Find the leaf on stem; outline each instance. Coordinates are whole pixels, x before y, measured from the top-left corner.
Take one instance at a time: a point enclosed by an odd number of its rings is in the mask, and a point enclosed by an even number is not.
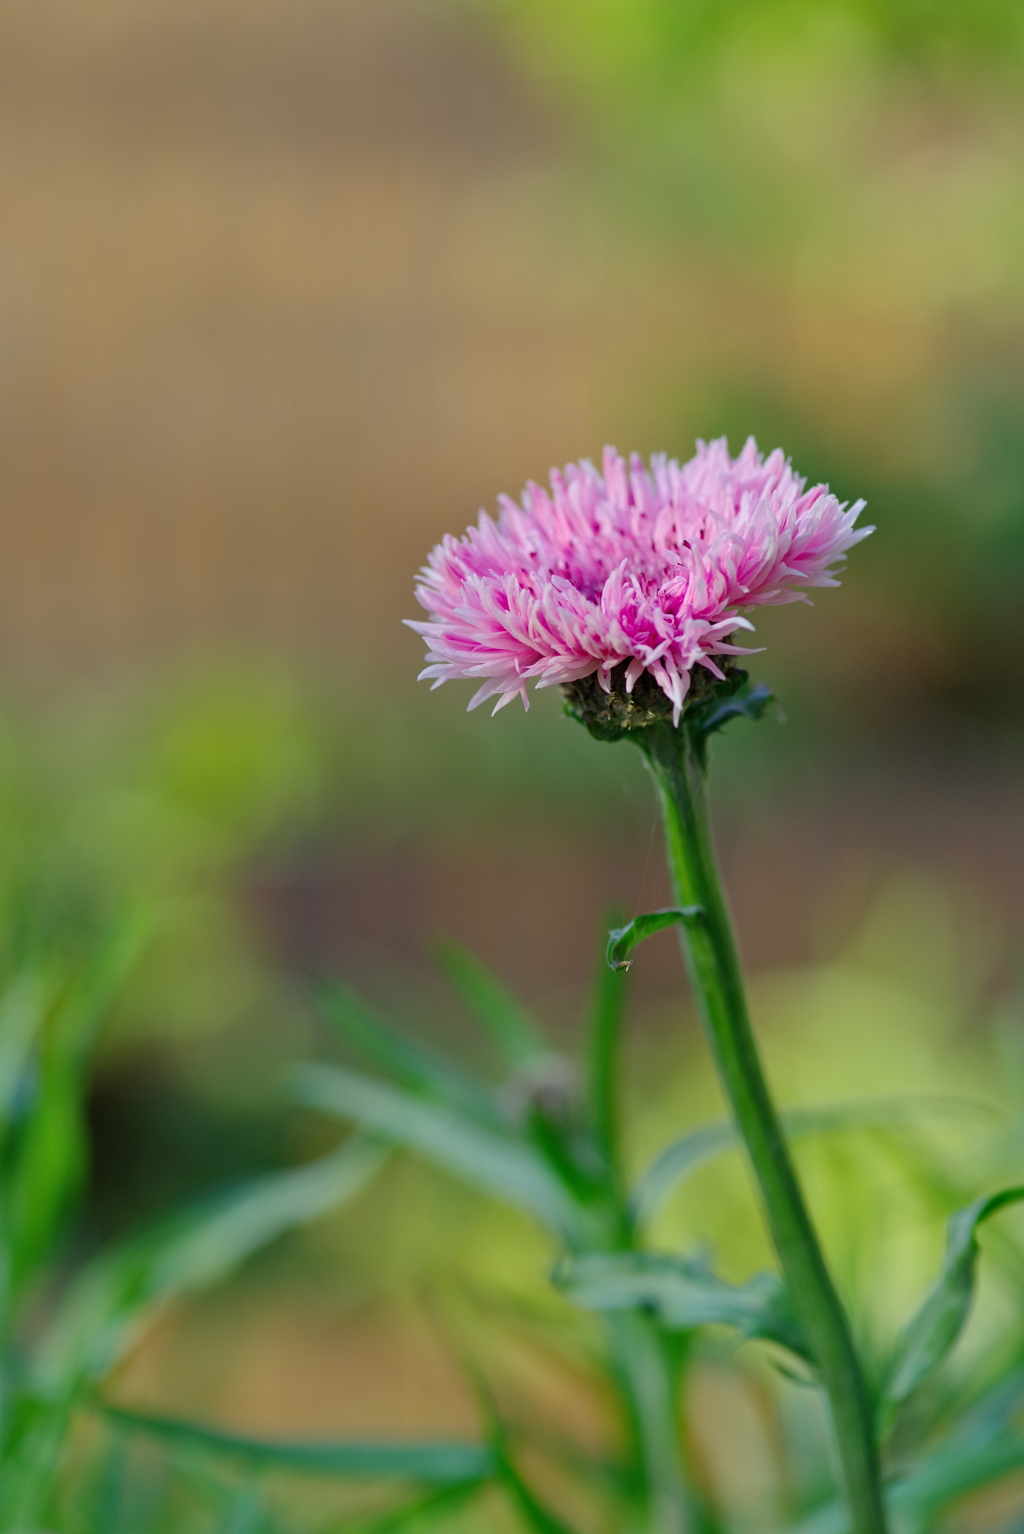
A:
[[[473,955],[452,941],[445,941],[435,948],[435,961],[453,986],[460,994],[470,1010],[496,1042],[508,1067],[515,1070],[549,1050],[532,1016],[513,994]]]
[[[734,718],[742,717],[754,722],[758,722],[774,699],[774,693],[770,687],[762,683],[754,685],[745,682],[735,691],[727,697],[715,696],[688,711],[686,721],[692,735],[696,736],[700,744],[704,745],[710,735],[720,730]]]
[[[584,1255],[561,1262],[553,1275],[554,1284],[583,1308],[598,1310],[646,1309],[655,1313],[667,1328],[685,1330],[712,1323],[735,1327],[744,1338],[775,1341],[806,1360],[809,1356],[783,1279],[769,1272],[758,1273],[744,1285],[731,1285],[698,1259],[651,1251]]]
[[[474,1187],[512,1203],[563,1235],[575,1233],[579,1228],[580,1208],[537,1151],[528,1142],[508,1131],[488,1128],[468,1117],[413,1094],[350,1071],[311,1062],[299,1068],[294,1076],[296,1097],[309,1106],[362,1125],[395,1144],[407,1147]]]
[[[613,970],[628,970],[632,964],[631,953],[644,940],[674,924],[697,922],[703,918],[703,907],[694,905],[680,908],[669,908],[638,916],[624,926],[610,931],[606,953],[607,964]]]
[[[982,1105],[962,1099],[939,1097],[907,1097],[834,1104],[818,1108],[794,1109],[780,1115],[787,1138],[793,1139],[809,1135],[851,1131],[881,1130],[905,1127],[928,1115],[987,1111]],[[634,1220],[639,1226],[650,1222],[677,1185],[709,1160],[742,1144],[736,1126],[724,1120],[700,1126],[677,1139],[658,1155],[636,1183],[631,1199]]]
[[[493,1478],[497,1472],[496,1456],[487,1444],[465,1442],[313,1441],[270,1441],[238,1435],[189,1421],[149,1415],[107,1405],[104,1413],[122,1429],[151,1436],[178,1450],[205,1452],[260,1471],[279,1470],[356,1479],[412,1481],[447,1486],[462,1486]]]
[[[948,1221],[946,1254],[938,1279],[903,1331],[897,1345],[883,1394],[885,1401],[896,1404],[904,1400],[952,1349],[966,1322],[974,1292],[978,1246],[976,1235],[978,1225],[1005,1206],[1024,1199],[1024,1187],[1017,1186],[980,1199],[953,1214]]]

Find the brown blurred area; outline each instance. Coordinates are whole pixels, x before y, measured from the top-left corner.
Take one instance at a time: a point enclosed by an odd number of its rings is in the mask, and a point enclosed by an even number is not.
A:
[[[0,429],[4,470],[0,650],[6,674],[53,677],[225,640],[330,651],[352,662],[394,645],[397,619],[410,611],[409,576],[443,526],[464,525],[483,499],[591,446],[594,413],[589,379],[596,342],[585,338],[579,295],[562,285],[533,234],[501,213],[502,188],[542,174],[557,150],[558,130],[492,46],[410,0],[300,0],[296,5],[93,0],[88,5],[12,4],[0,15]]]
[[[0,15],[0,436],[4,467],[0,663],[8,680],[60,679],[216,645],[252,643],[361,670],[383,655],[417,655],[396,624],[413,611],[409,579],[431,543],[553,464],[600,451],[603,440],[688,454],[695,432],[724,429],[714,392],[739,373],[792,417],[812,415],[845,474],[852,440],[880,471],[915,464],[936,445],[927,389],[949,336],[899,296],[774,283],[736,248],[729,260],[645,224],[595,189],[593,156],[577,120],[541,97],[491,29],[425,0],[300,0],[44,3],[6,5]],[[876,602],[832,622],[848,649],[917,669],[936,665],[928,625]],[[928,431],[906,407],[908,391],[923,395]]]

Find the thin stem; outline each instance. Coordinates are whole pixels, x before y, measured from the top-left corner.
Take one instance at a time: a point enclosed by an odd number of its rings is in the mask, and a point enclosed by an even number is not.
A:
[[[679,906],[701,906],[703,919],[681,928],[681,942],[696,1003],[726,1092],[758,1182],[773,1242],[830,1404],[854,1534],[884,1534],[885,1522],[872,1406],[843,1306],[832,1283],[763,1073],[749,1019],[738,952],[717,865],[709,823],[702,742],[684,725],[676,730],[666,721],[637,733],[656,782],[665,827],[669,865]]]
[[[694,1534],[700,1522],[692,1496],[688,1491],[677,1406],[677,1382],[656,1324],[649,1316],[612,1311],[608,1317],[642,1461],[649,1534]]]
[[[590,1023],[587,1056],[587,1098],[594,1131],[619,1203],[624,1206],[620,1144],[618,1090],[620,1075],[618,1058],[626,990],[625,973],[612,971],[606,962],[603,943],[599,954],[595,987],[590,1009]],[[628,1220],[624,1220],[624,1229],[628,1229]]]
[[[685,1463],[678,1411],[679,1374],[658,1323],[647,1314],[611,1312],[607,1317],[619,1384],[634,1438],[637,1465],[644,1490],[646,1522],[649,1534],[698,1534],[704,1523]],[[613,1214],[606,1241],[594,1248],[600,1250],[630,1247],[634,1236],[621,1168],[618,1091],[621,1032],[626,991],[625,973],[610,970],[602,947],[591,1006],[588,1048],[587,1098],[591,1123],[604,1162],[608,1198]]]

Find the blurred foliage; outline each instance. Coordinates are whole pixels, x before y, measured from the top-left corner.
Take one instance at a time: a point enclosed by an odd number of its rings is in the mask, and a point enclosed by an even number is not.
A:
[[[887,6],[870,0],[732,0],[718,5],[705,0],[561,0],[552,6],[530,0],[479,0],[483,11],[499,17],[523,64],[584,113],[590,130],[639,177],[638,200],[660,186],[665,195],[657,212],[669,224],[716,240],[717,253],[730,263],[796,278],[808,297],[821,282],[887,306],[901,300],[919,311],[1007,284],[1019,296],[1020,262],[1011,259],[1023,233],[1009,193],[1020,181],[1020,84],[1024,58],[1024,10],[1016,0],[992,0],[970,6],[904,0]],[[955,239],[936,249],[924,225],[939,216]]]
[[[679,1069],[666,1073],[665,1038],[646,1039],[628,1072],[618,1061],[625,977],[600,968],[576,1061],[554,1055],[535,1020],[474,962],[450,949],[445,965],[492,1042],[491,1071],[478,1078],[333,986],[322,997],[346,1051],[372,1068],[320,1063],[302,1068],[295,1085],[302,1099],[414,1153],[445,1179],[425,1219],[410,1218],[426,1192],[394,1181],[320,1238],[337,1261],[431,1311],[448,1347],[488,1381],[483,1400],[496,1460],[487,1474],[508,1490],[524,1529],[659,1528],[654,1507],[682,1472],[707,1529],[743,1528],[770,1507],[772,1527],[815,1517],[839,1529],[819,1398],[775,1344],[794,1347],[778,1281],[750,1272],[771,1259],[731,1129],[715,1115],[713,1073],[697,1039],[674,1049]],[[983,1237],[983,1287],[959,1345],[973,1286],[972,1223],[989,1205],[960,1214],[979,1192],[1021,1175],[1019,1019],[996,1030],[962,1027],[987,987],[992,963],[944,893],[920,881],[892,886],[832,966],[772,977],[754,993],[786,1099],[806,1106],[788,1116],[804,1173],[878,1390],[909,1356],[915,1385],[890,1410],[896,1419],[889,1446],[893,1507],[921,1531],[938,1526],[971,1495],[1002,1483],[1024,1464],[1020,1220],[1010,1215]],[[123,1426],[220,1457],[258,1459],[260,1445],[125,1413]],[[674,1138],[674,1174],[655,1206],[636,1196],[637,1173]],[[446,1504],[395,1500],[394,1527],[436,1512],[439,1527],[453,1527]],[[551,1258],[568,1251],[555,1280],[597,1317],[571,1311],[543,1282]],[[650,1452],[673,1438],[678,1390],[686,1469]],[[478,1191],[475,1207],[442,1191],[452,1177]],[[942,1222],[952,1214],[955,1238],[943,1269],[939,1252]],[[287,1528],[298,1507],[281,1491],[271,1502]],[[760,1339],[738,1351],[719,1324]],[[549,1232],[544,1242],[524,1238],[523,1215]],[[346,1521],[295,1526],[362,1529],[355,1510]],[[660,1368],[675,1382],[665,1393],[651,1387]],[[991,1527],[982,1503],[969,1504],[978,1527]],[[483,1198],[509,1206],[512,1213],[489,1212]],[[481,1505],[471,1527],[493,1526]],[[832,1101],[812,1108],[823,1081]],[[837,1069],[847,1095],[835,1100]],[[657,1420],[667,1410],[668,1441]]]
[[[445,1006],[479,1018],[480,1040],[447,1057],[434,1040],[459,1041],[459,1029],[406,1030],[341,986],[322,989],[330,1035],[246,914],[239,894],[265,864],[392,837],[472,837],[499,812],[587,828],[602,813],[645,822],[646,788],[623,803],[622,763],[545,703],[536,722],[466,719],[456,694],[429,715],[399,691],[391,704],[227,664],[168,677],[162,687],[6,718],[4,744],[6,938],[0,1016],[0,1097],[11,1113],[3,1142],[8,1406],[0,1447],[8,1472],[0,1525],[19,1531],[43,1516],[63,1534],[259,1529],[345,1534],[393,1527],[590,1529],[602,1506],[618,1506],[621,1528],[643,1526],[655,1483],[680,1471],[650,1458],[644,1436],[679,1386],[686,1471],[711,1529],[744,1529],[764,1506],[789,1523],[814,1514],[832,1495],[816,1395],[775,1371],[788,1330],[752,1195],[701,1044],[665,1002],[649,1002],[618,1053],[624,978],[604,968],[581,1026],[565,993],[553,1036],[478,962],[450,943],[438,955],[455,994]],[[755,977],[753,1000],[806,1183],[875,1380],[893,1379],[906,1326],[939,1269],[943,1221],[1024,1173],[1020,1005],[1002,975],[1005,937],[992,913],[919,877],[882,888],[853,934],[825,963]],[[436,1415],[480,1424],[427,1442],[292,1439],[211,1428],[202,1385],[273,1334],[275,1297],[293,1286],[331,1303],[356,1334],[375,1305],[380,1346],[422,1355],[424,1327],[453,1362]],[[1022,1405],[1019,1216],[1010,1210],[982,1230],[981,1290],[962,1340],[943,1358],[963,1319],[973,1247],[963,1246],[937,1342],[930,1330],[903,1374],[916,1384],[896,1413],[889,1454],[908,1513],[923,1530],[976,1489],[1003,1482],[1024,1460],[1016,1422]],[[89,1183],[86,1107],[96,1074],[155,1036],[182,1041],[217,1030],[225,1049],[192,1058],[190,1084],[224,1118],[242,1097],[257,1134],[248,1156],[281,1166],[153,1220],[174,1184],[149,1181],[140,1209],[117,1211],[112,1242],[81,1211]],[[160,1356],[158,1319],[177,1358],[178,1400],[133,1383],[133,1360]],[[301,1074],[291,1142],[280,1137],[282,1066],[314,1047],[322,1057]],[[402,1159],[358,1138],[330,1150],[335,1117],[412,1154]],[[666,1371],[663,1405],[637,1394],[639,1358]],[[558,1283],[600,1313],[573,1309],[546,1277],[564,1255]],[[740,746],[727,734],[725,760],[747,781]],[[317,1220],[308,1237],[282,1245],[282,1233]],[[207,1155],[200,1181],[217,1183],[218,1162]]]

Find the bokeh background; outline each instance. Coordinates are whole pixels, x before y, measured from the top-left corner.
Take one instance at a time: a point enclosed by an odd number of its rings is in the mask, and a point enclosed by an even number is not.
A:
[[[418,688],[412,576],[431,544],[551,465],[617,447],[689,456],[695,437],[754,435],[848,499],[865,496],[877,531],[819,605],[766,612],[753,674],[774,684],[786,714],[722,741],[715,771],[722,852],[771,1055],[788,1098],[1006,1081],[1014,1057],[1024,890],[1024,6],[1010,0],[222,0],[10,0],[0,10],[0,437],[3,480],[0,580],[0,876],[7,901],[51,931],[84,931],[126,899],[152,905],[156,935],[105,1036],[91,1096],[93,1167],[82,1241],[92,1241],[217,1180],[308,1155],[328,1130],[284,1105],[280,1073],[291,1058],[327,1047],[306,983],[317,972],[339,974],[428,1036],[465,1048],[466,1025],[430,966],[431,944],[447,933],[482,955],[570,1045],[605,912],[662,904],[666,894],[651,798],[629,749],[594,746],[544,693],[528,714],[465,715],[465,692]],[[461,1265],[495,1276],[509,1243],[472,1199],[409,1165],[389,1174],[389,1196],[261,1259],[232,1289],[174,1312],[127,1367],[124,1398],[264,1431],[471,1425],[472,1401],[414,1296]],[[662,939],[637,967],[632,1023],[638,1150],[713,1111],[671,941]],[[514,1259],[537,1279],[544,1250]]]

